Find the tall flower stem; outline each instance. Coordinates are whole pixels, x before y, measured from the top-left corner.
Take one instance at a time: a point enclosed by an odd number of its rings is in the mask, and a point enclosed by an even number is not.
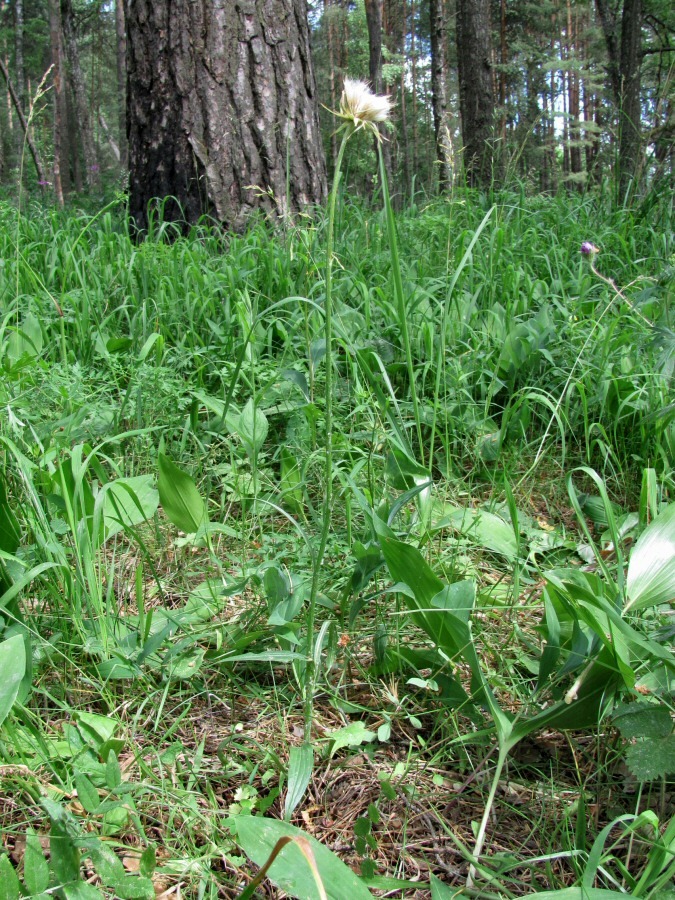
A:
[[[325,354],[325,421],[324,494],[322,508],[322,523],[318,550],[315,559],[306,621],[307,639],[307,661],[305,670],[304,725],[304,736],[306,744],[311,741],[317,662],[315,658],[315,619],[320,577],[331,526],[333,463],[333,348],[332,325],[332,278],[334,243],[335,211],[341,176],[342,163],[347,142],[355,129],[349,125],[344,132],[336,161],[331,192],[329,199],[326,247],[324,324]]]
[[[392,272],[399,324],[404,350],[408,377],[412,399],[414,416],[418,442],[420,463],[424,464],[424,450],[422,438],[421,420],[415,380],[415,374],[407,318],[407,314],[398,249],[395,219],[390,196],[387,175],[382,150],[381,142],[378,143],[379,166],[392,267]]]

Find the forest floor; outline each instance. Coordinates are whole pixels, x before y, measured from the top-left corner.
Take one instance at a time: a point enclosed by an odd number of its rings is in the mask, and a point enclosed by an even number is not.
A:
[[[444,900],[459,893],[495,898],[558,891],[560,900],[580,899],[591,889],[666,900],[673,876],[672,600],[675,593],[674,451],[675,447],[672,204],[652,197],[648,212],[617,210],[592,197],[503,195],[491,201],[473,195],[402,212],[397,220],[414,379],[411,387],[384,223],[378,211],[342,204],[335,244],[335,347],[326,347],[322,308],[325,271],[323,222],[277,234],[264,223],[229,238],[205,228],[173,241],[162,230],[134,246],[115,207],[93,216],[0,204],[2,342],[0,524],[0,883],[0,897],[122,898],[321,897],[319,883],[337,900],[374,896]],[[326,357],[333,369],[332,505],[326,510]],[[251,880],[283,836],[292,837],[258,886]],[[602,248],[590,264],[578,251],[584,239]],[[318,560],[324,523],[328,522],[326,553]]]

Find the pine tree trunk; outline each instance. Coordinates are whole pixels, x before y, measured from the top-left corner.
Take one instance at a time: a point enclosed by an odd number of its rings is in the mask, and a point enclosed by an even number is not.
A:
[[[83,153],[85,172],[85,181],[88,188],[92,188],[99,181],[97,160],[91,124],[91,119],[83,74],[80,63],[79,51],[76,38],[73,17],[72,0],[61,0],[61,20],[66,53],[69,69],[69,78],[75,110],[76,127],[79,131]]]
[[[148,203],[154,198],[168,198],[163,207],[164,218],[191,224],[207,213],[229,228],[242,229],[251,210],[259,208],[285,218],[292,212],[326,199],[325,166],[318,119],[318,106],[310,52],[306,0],[175,0],[170,4],[147,0],[135,0],[127,6],[128,72],[127,128],[129,140],[130,186],[130,212],[139,229],[148,227]]]
[[[126,59],[126,35],[124,5],[124,0],[115,0],[116,50],[117,95],[119,142],[119,159],[122,166],[126,171],[128,164],[126,125],[126,70],[127,66]]]
[[[437,161],[439,169],[439,188],[442,193],[450,188],[452,180],[452,150],[447,105],[446,23],[443,0],[430,0],[431,76],[433,119]]]
[[[638,171],[641,151],[641,135],[640,74],[642,58],[641,38],[642,34],[642,0],[624,0],[621,35],[621,54],[620,59],[621,93],[619,133],[619,188],[621,198],[625,198]]]
[[[491,185],[493,170],[493,130],[495,109],[491,59],[490,7],[489,0],[457,0],[457,48],[464,163],[467,182],[470,186],[487,188]]]

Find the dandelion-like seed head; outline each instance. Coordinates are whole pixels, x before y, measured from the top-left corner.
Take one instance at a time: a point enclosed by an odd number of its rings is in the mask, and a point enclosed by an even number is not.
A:
[[[584,255],[592,259],[594,256],[600,252],[598,247],[589,241],[584,241],[581,245],[580,252]]]
[[[377,124],[388,120],[391,110],[391,101],[388,96],[374,94],[365,82],[345,78],[339,109],[335,114],[356,130],[364,128],[369,128],[378,136]]]

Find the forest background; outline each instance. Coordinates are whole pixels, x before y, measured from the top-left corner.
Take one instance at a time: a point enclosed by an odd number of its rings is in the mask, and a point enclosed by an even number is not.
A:
[[[421,189],[427,196],[462,177],[461,147],[473,148],[472,140],[490,144],[491,155],[476,175],[483,185],[521,178],[529,191],[556,191],[559,185],[580,190],[599,183],[618,162],[623,132],[623,181],[616,180],[625,194],[634,176],[659,178],[672,173],[673,135],[673,5],[654,0],[627,3],[531,2],[514,3],[462,0],[457,9],[447,0],[388,0],[384,2],[312,1],[308,8],[326,159],[334,165],[338,145],[328,109],[337,109],[343,77],[367,78],[377,91],[386,91],[394,100],[393,125],[387,147],[387,168],[396,180],[396,196],[404,201]],[[15,184],[23,146],[23,132],[12,93],[27,118],[31,109],[35,149],[40,163],[34,175],[31,165],[21,167],[29,185],[40,181],[45,195],[54,190],[58,203],[71,193],[96,192],[125,185],[126,139],[126,35],[123,3],[34,2],[30,0],[8,0],[1,5],[0,30],[6,102],[0,106],[0,183]],[[360,193],[370,194],[374,164],[365,152],[350,164],[350,181]],[[478,133],[477,138],[460,130],[462,92],[479,108],[480,121],[464,124]],[[464,18],[471,22],[480,46],[456,39]],[[39,85],[53,90],[31,106]],[[267,4],[265,15],[274,16],[274,5]]]

